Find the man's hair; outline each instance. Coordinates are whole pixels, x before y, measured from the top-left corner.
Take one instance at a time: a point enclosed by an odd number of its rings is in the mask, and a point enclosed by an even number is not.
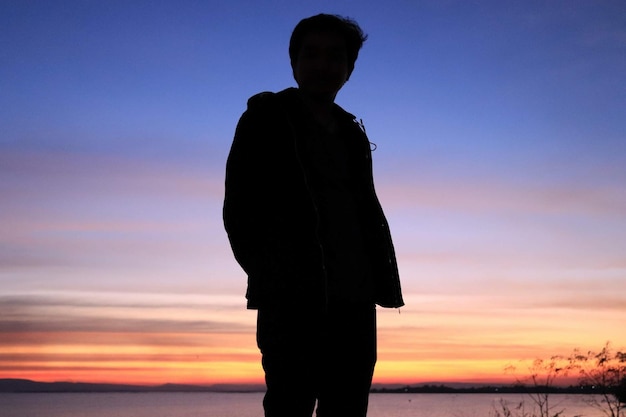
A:
[[[359,51],[366,40],[367,36],[355,21],[349,18],[336,15],[324,14],[319,14],[302,20],[297,24],[292,33],[289,46],[289,54],[292,66],[296,63],[298,56],[304,37],[310,33],[315,32],[331,32],[336,33],[344,38],[346,43],[346,49],[350,73],[354,67]]]

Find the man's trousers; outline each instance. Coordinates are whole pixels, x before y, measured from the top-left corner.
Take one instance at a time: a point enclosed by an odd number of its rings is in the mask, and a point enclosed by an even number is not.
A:
[[[263,403],[266,417],[311,417],[317,401],[317,417],[366,417],[369,393],[376,360],[376,311],[373,305],[350,305],[315,309],[293,308],[267,308],[258,310],[257,342],[262,354],[262,363],[265,374],[267,390]]]

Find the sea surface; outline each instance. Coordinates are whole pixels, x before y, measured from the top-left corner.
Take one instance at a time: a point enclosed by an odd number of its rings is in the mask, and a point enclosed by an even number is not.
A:
[[[0,417],[262,417],[262,393],[26,393],[14,394],[0,393]],[[522,394],[386,394],[371,394],[368,417],[497,417],[496,409],[502,415],[501,400],[510,406],[512,412],[511,417],[523,416],[523,412],[532,417],[532,400]],[[549,397],[554,407],[552,416],[558,411],[564,410],[560,417],[572,417],[576,416],[595,417],[603,416],[602,411],[592,407],[584,400],[589,396],[577,395],[554,394]],[[514,408],[523,401],[525,408],[517,410]]]

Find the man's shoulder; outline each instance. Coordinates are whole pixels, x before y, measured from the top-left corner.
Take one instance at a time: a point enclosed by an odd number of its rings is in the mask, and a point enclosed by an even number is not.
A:
[[[297,103],[298,97],[296,88],[290,88],[277,92],[266,91],[258,93],[250,97],[247,102],[247,108],[239,120],[238,127],[241,131],[248,129],[256,130],[257,132],[261,129],[272,130],[274,134],[278,134],[280,130],[286,129],[289,125],[288,121],[292,114],[293,109],[298,108]]]
[[[265,91],[256,94],[250,97],[247,101],[247,109],[253,109],[267,106],[268,104],[272,104],[275,100],[276,93],[269,91]]]
[[[296,100],[297,93],[297,89],[293,88],[288,88],[278,92],[264,91],[256,94],[250,97],[247,102],[247,106],[248,110],[267,109],[271,109],[281,105],[288,106]]]
[[[336,104],[335,105],[335,111],[342,121],[347,122],[353,122],[357,119],[355,115],[347,111],[342,107]]]

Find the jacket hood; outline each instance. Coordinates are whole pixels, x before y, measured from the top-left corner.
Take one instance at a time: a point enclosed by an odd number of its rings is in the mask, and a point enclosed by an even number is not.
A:
[[[247,102],[247,106],[248,110],[254,110],[274,105],[280,104],[286,108],[290,108],[295,105],[303,105],[299,90],[293,87],[291,87],[276,93],[268,91],[261,92],[250,97]],[[334,102],[333,106],[335,110],[340,116],[350,120],[351,121],[356,121],[356,116],[346,111]]]

